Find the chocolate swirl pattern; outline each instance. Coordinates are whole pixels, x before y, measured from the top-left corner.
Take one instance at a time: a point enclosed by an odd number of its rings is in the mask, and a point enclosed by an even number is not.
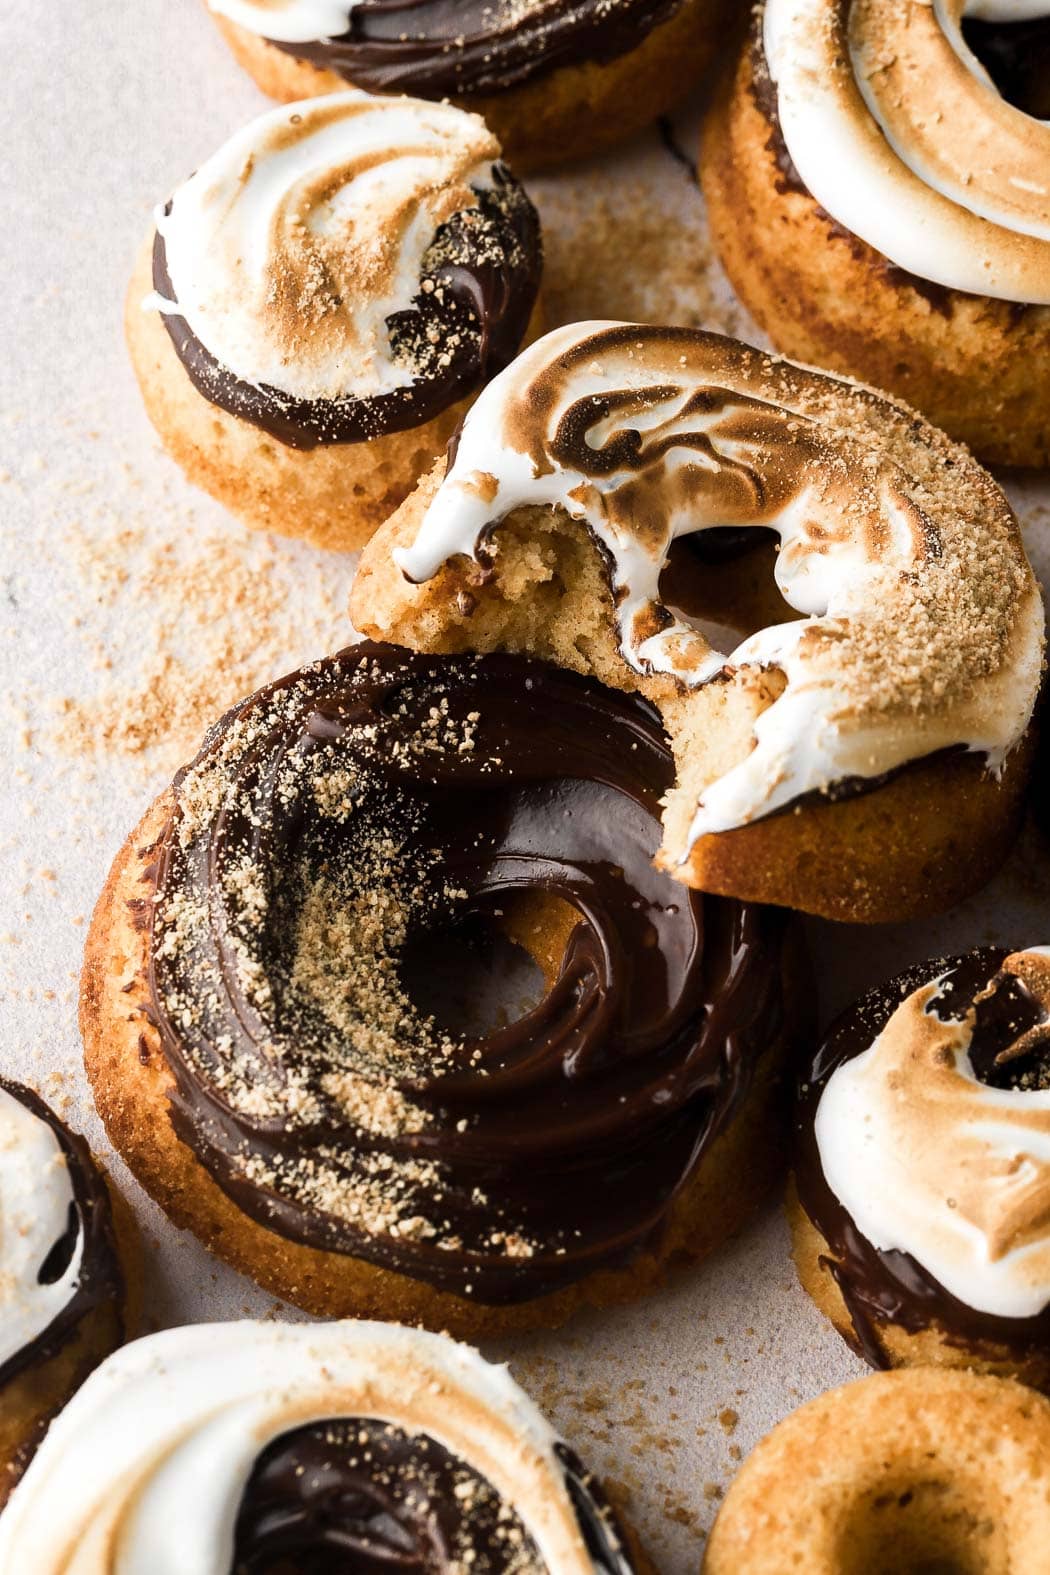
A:
[[[602,64],[636,47],[651,30],[677,12],[683,0],[551,0],[365,0],[357,5],[323,0],[208,0],[211,11],[320,67],[333,70],[359,86],[378,92],[410,92],[433,98],[499,93],[564,66],[592,60]]]
[[[122,1286],[105,1187],[82,1140],[70,1134],[34,1092],[0,1079],[0,1398],[5,1384],[37,1362],[49,1359],[71,1339],[84,1318],[104,1303],[118,1299]]]
[[[591,322],[555,331],[529,348],[485,390],[467,417],[455,456],[412,544],[394,554],[407,579],[425,582],[457,554],[484,559],[503,519],[520,507],[555,507],[588,530],[602,547],[616,604],[621,654],[635,673],[667,673],[688,688],[721,681],[754,682],[770,667],[783,673],[784,689],[756,720],[752,752],[704,790],[689,837],[731,829],[845,780],[874,781],[909,761],[952,746],[980,751],[995,771],[1028,726],[1040,682],[1043,616],[1039,593],[1005,502],[987,477],[929,429],[924,441],[900,407],[852,385],[698,331]],[[780,541],[775,583],[800,619],[759,630],[729,653],[715,651],[699,630],[671,613],[660,598],[660,578],[675,538],[726,526],[775,529]]]
[[[144,304],[162,312],[176,351],[197,388],[214,403],[261,426],[293,447],[357,440],[421,424],[468,393],[511,358],[524,334],[537,292],[541,253],[537,217],[522,189],[499,161],[499,147],[479,120],[445,105],[378,99],[353,91],[276,109],[235,135],[182,186],[157,218],[153,293]]]
[[[172,1097],[176,1130],[245,1213],[298,1242],[344,1251],[495,1306],[534,1298],[655,1245],[676,1195],[747,1093],[761,1055],[784,1047],[780,915],[687,891],[650,863],[660,841],[659,802],[674,772],[657,714],[645,702],[522,657],[426,658],[395,647],[362,644],[259,693],[221,722],[176,787],[176,808],[162,847],[152,938],[152,1007],[177,1087]],[[483,950],[517,903],[550,898],[567,918],[563,951],[540,1001],[506,1026],[452,1033],[417,1003],[411,981],[441,971],[427,956],[436,938]]]
[[[789,156],[807,190],[836,221],[904,270],[943,287],[1023,303],[1050,304],[1050,124],[1005,99],[966,38],[965,21],[1013,25],[1050,16],[1046,0],[1020,6],[989,0],[765,0],[763,30],[764,57],[776,91],[777,118]]]
[[[1047,1339],[1050,1326],[1050,949],[1036,948],[1008,955],[994,948],[914,970],[845,1014],[830,1034],[805,1085],[799,1116],[800,1152],[797,1175],[801,1202],[836,1254],[835,1274],[864,1347],[880,1360],[878,1343],[867,1337],[868,1320],[891,1319],[913,1329],[934,1321],[975,1339],[1000,1342],[1018,1350]]]
[[[395,1326],[365,1323],[309,1327],[243,1322],[179,1328],[136,1342],[105,1362],[55,1422],[0,1522],[0,1567],[86,1575],[244,1575],[275,1568],[347,1568],[372,1572],[395,1567],[428,1575],[474,1568],[498,1575],[632,1575],[614,1518],[577,1463],[508,1373],[451,1341]]]

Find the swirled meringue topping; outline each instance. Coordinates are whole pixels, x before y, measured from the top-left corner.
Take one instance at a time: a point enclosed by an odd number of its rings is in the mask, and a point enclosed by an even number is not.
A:
[[[349,441],[418,424],[473,388],[514,354],[527,324],[538,286],[540,243],[535,211],[499,159],[499,146],[478,118],[445,105],[347,92],[274,109],[238,132],[180,188],[157,218],[153,293],[144,304],[163,312],[176,349],[193,380],[210,399],[301,446],[324,441]]]
[[[840,1060],[825,1082],[814,1117],[816,1145],[825,1184],[865,1239],[880,1254],[906,1254],[950,1296],[970,1310],[1004,1320],[1034,1319],[1050,1308],[1050,955],[1041,948],[1008,955],[986,951],[947,965],[901,1000],[869,1047]]]
[[[1048,0],[1012,5],[993,0],[765,0],[763,28],[764,57],[776,91],[777,116],[788,154],[806,188],[831,217],[903,270],[947,288],[1024,303],[1050,304],[1050,125],[1007,101],[965,39],[962,22],[970,17],[1003,22],[1050,16]]]
[[[235,1322],[174,1329],[135,1342],[104,1363],[57,1419],[0,1521],[0,1568],[49,1575],[231,1575],[231,1571],[315,1567],[313,1561],[341,1552],[349,1569],[399,1568],[455,1575],[472,1568],[498,1575],[631,1575],[615,1522],[541,1414],[503,1369],[445,1338],[379,1323],[337,1323],[321,1326]]]
[[[0,1080],[0,1407],[3,1384],[36,1361],[50,1357],[69,1339],[83,1317],[101,1302],[114,1298],[121,1283],[112,1239],[106,1190],[82,1141],[73,1137],[38,1096],[22,1086]]]
[[[590,531],[602,548],[616,605],[622,656],[636,673],[667,673],[687,687],[727,679],[756,686],[768,667],[782,671],[786,686],[757,719],[752,752],[702,791],[690,837],[733,828],[847,779],[871,780],[938,749],[961,746],[984,754],[994,770],[1028,727],[1041,676],[1043,613],[1039,593],[1006,500],[975,461],[900,406],[845,380],[814,372],[700,331],[597,322],[561,328],[532,345],[484,391],[465,420],[455,457],[410,546],[394,554],[407,579],[424,582],[455,555],[480,556],[500,521],[524,505],[553,506]],[[730,653],[719,652],[661,602],[660,578],[675,538],[723,526],[773,528],[780,540],[775,583],[800,619],[757,631]]]
[[[418,93],[429,98],[499,93],[564,66],[589,61],[604,63],[637,47],[650,31],[677,11],[683,0],[499,0],[362,0],[362,4],[325,0],[208,0],[211,11],[321,68],[332,70],[359,86],[375,91]]]

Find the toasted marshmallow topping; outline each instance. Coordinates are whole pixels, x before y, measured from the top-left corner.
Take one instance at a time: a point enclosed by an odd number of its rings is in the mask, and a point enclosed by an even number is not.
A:
[[[593,1575],[596,1566],[585,1544],[550,1426],[504,1368],[492,1366],[471,1349],[434,1335],[382,1323],[350,1322],[310,1326],[245,1321],[179,1328],[136,1341],[105,1361],[56,1419],[0,1521],[0,1569],[56,1575],[230,1575],[237,1512],[255,1462],[272,1441],[293,1429],[343,1418],[374,1419],[435,1440],[482,1476],[519,1516],[549,1570],[561,1575]],[[618,1559],[611,1575],[630,1568]]]
[[[0,1367],[44,1333],[73,1297],[79,1282],[84,1244],[82,1232],[78,1232],[71,1258],[61,1275],[49,1283],[41,1283],[40,1273],[53,1248],[69,1232],[75,1194],[65,1155],[51,1126],[7,1091],[0,1087]]]
[[[290,43],[309,43],[347,32],[354,5],[344,0],[206,0],[210,10],[253,33],[275,41]]]
[[[410,308],[421,287],[422,260],[439,227],[461,210],[477,207],[477,192],[491,190],[499,146],[479,118],[446,105],[401,98],[380,98],[351,90],[274,109],[238,132],[175,193],[167,211],[156,214],[174,299],[151,294],[144,305],[179,315],[216,362],[241,381],[305,400],[368,399],[412,384],[415,372],[409,358],[393,356],[388,318]]]
[[[808,191],[833,218],[902,269],[948,288],[1025,303],[1050,304],[1050,125],[1006,103],[964,40],[960,24],[965,15],[1005,22],[1050,15],[1050,0],[842,0],[766,0],[763,31],[765,59],[776,90],[780,126],[789,155]]]
[[[831,1076],[819,1102],[814,1128],[826,1182],[864,1236],[879,1250],[907,1252],[955,1298],[978,1311],[1009,1318],[1034,1317],[1050,1304],[1050,1092],[993,1088],[977,1078],[969,1055],[975,1021],[972,1007],[962,1018],[941,1017],[944,1005],[932,1007],[941,981],[935,979],[902,1001],[871,1048],[842,1064]],[[1041,999],[1050,1000],[1050,951],[1037,948],[1006,958],[1002,970],[1017,974]]]
[[[753,752],[702,792],[690,838],[736,827],[849,777],[873,778],[944,747],[961,746],[983,753],[994,770],[1026,730],[1041,681],[1042,601],[1006,500],[974,460],[903,408],[848,381],[813,372],[708,333],[586,322],[557,330],[530,347],[485,389],[466,418],[456,456],[410,547],[394,554],[407,579],[427,581],[454,555],[476,555],[490,529],[522,505],[553,505],[590,530],[607,554],[623,658],[638,674],[667,673],[688,687],[725,677],[757,687],[764,668],[780,668],[787,685],[756,721]],[[775,578],[786,601],[804,617],[754,633],[730,653],[722,653],[661,605],[658,581],[675,538],[724,525],[773,527],[781,538]]]

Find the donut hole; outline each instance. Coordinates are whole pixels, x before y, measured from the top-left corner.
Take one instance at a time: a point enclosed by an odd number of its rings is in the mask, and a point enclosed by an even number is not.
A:
[[[660,580],[660,595],[665,605],[685,622],[698,629],[716,649],[728,652],[745,637],[764,627],[794,620],[801,616],[783,597],[774,578],[778,548],[776,532],[764,527],[747,528],[716,528],[674,541]]]
[[[447,1033],[471,1036],[485,1035],[519,1021],[539,1005],[558,978],[571,934],[579,922],[579,913],[567,902],[550,892],[510,893],[491,909],[473,908],[454,925],[413,933],[402,952],[400,974],[403,986],[417,1008]]]
[[[416,932],[407,942],[400,960],[400,977],[405,990],[417,1008],[446,1033],[473,1037],[486,1035],[520,1020],[539,1003],[547,989],[543,970],[527,949],[504,932],[498,916],[474,911],[464,916],[454,926]]]
[[[834,1565],[838,1575],[998,1575],[1011,1569],[1007,1534],[1001,1519],[985,1512],[980,1488],[965,1478],[935,1475],[925,1478],[903,1477],[897,1482],[881,1482],[856,1500],[839,1528]]]
[[[994,1088],[1030,1092],[1050,1090],[1050,1003],[1047,999],[1050,978],[1034,970],[1017,971],[999,966],[1005,961],[1002,951],[984,949],[971,953],[943,977],[939,995],[929,1008],[941,1015],[958,1013],[960,1001],[974,1010],[976,1024],[970,1055],[971,1065],[978,1080]]]
[[[964,40],[987,72],[1002,97],[1014,107],[1038,119],[1050,119],[1050,18],[1045,16],[1010,22],[964,17],[961,24]]]

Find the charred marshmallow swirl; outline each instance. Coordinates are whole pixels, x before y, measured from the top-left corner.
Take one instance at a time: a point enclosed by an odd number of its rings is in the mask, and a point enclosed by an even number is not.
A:
[[[238,1322],[175,1329],[135,1342],[108,1360],[87,1382],[52,1427],[0,1522],[0,1568],[44,1575],[247,1575],[272,1569],[449,1572],[475,1569],[497,1575],[630,1575],[632,1568],[612,1515],[573,1457],[506,1371],[447,1339],[377,1323],[338,1323],[316,1327]]]
[[[911,972],[846,1013],[829,1035],[805,1088],[800,1113],[799,1195],[803,1205],[837,1256],[834,1271],[864,1348],[879,1358],[869,1323],[890,1319],[912,1329],[938,1322],[948,1334],[998,1341],[1015,1348],[1050,1339],[1050,949],[1038,948],[1011,955],[991,948]]]
[[[1050,17],[1050,0],[808,0],[765,0],[764,54],[776,92],[777,114],[785,146],[804,186],[832,218],[905,271],[944,287],[1023,303],[1050,304],[1050,124],[1006,99],[968,41],[967,19],[1005,31]]]
[[[1043,611],[1038,589],[1002,500],[982,472],[964,480],[957,450],[947,462],[903,423],[900,410],[863,389],[699,331],[585,322],[549,334],[528,349],[484,391],[466,419],[455,456],[411,546],[394,554],[408,579],[424,582],[454,555],[484,556],[487,538],[508,514],[526,505],[556,506],[588,529],[603,549],[615,598],[623,658],[637,673],[669,673],[688,687],[780,668],[786,687],[756,721],[752,753],[703,790],[689,839],[734,828],[847,779],[872,780],[938,749],[961,746],[983,753],[995,771],[1028,726],[1041,678]],[[803,618],[760,630],[725,654],[661,604],[659,580],[675,538],[724,526],[773,528],[781,543],[774,577],[783,597]]]
[[[22,1086],[0,1080],[0,1405],[4,1384],[31,1366],[54,1356],[76,1333],[84,1318],[104,1303],[118,1299],[122,1285],[111,1228],[108,1196],[84,1142],[69,1132],[38,1096]]]
[[[539,223],[527,196],[499,160],[499,147],[480,121],[454,108],[348,92],[275,109],[236,134],[181,187],[157,218],[153,292],[145,306],[162,312],[179,359],[203,396],[295,447],[353,441],[418,426],[466,395],[513,356],[526,329],[537,292],[540,261]]]
[[[362,644],[259,693],[221,722],[181,781],[162,856],[152,935],[153,1009],[175,1080],[175,1128],[244,1212],[296,1241],[348,1252],[495,1305],[533,1298],[653,1245],[678,1190],[747,1094],[759,1056],[782,1043],[781,921],[774,913],[686,891],[650,863],[660,839],[659,802],[674,772],[657,714],[644,702],[522,657],[425,658],[397,647]],[[519,897],[558,897],[573,917],[559,973],[540,1002],[511,1024],[471,1035],[447,1032],[418,1002],[420,981],[456,966],[427,959],[434,942],[483,943]]]
[[[635,48],[648,33],[679,10],[683,0],[517,0],[363,0],[358,5],[324,0],[207,0],[213,12],[321,68],[331,69],[358,85],[376,91],[414,92],[427,97],[499,93],[561,67],[591,61],[604,63]]]

